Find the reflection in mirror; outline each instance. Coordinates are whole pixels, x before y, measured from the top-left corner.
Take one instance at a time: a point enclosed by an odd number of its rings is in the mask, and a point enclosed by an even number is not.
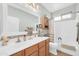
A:
[[[25,27],[33,27],[35,31],[36,24],[38,24],[38,18],[35,16],[28,13],[22,11],[18,9],[14,8],[10,6],[8,6],[8,16],[12,16],[18,18],[19,20],[19,31],[22,32],[27,28]]]

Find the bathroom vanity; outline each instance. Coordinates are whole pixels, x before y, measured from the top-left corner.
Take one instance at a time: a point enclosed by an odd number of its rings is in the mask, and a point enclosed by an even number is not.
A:
[[[27,32],[24,32],[25,28],[28,27],[33,27],[33,30],[36,32],[32,33],[34,36],[37,36],[37,33],[35,29],[35,25],[39,23],[38,17],[34,17],[37,16],[37,15],[34,14],[36,13],[31,11],[27,8],[29,10],[27,11],[25,7],[19,4],[2,4],[0,5],[1,9],[1,16],[2,14],[1,19],[2,19],[1,22],[3,25],[0,26],[2,28],[0,34],[0,38],[1,36],[0,41],[0,56],[44,56],[49,55],[49,37],[32,37],[31,39],[31,34],[28,38]],[[45,20],[44,23],[41,24],[44,25],[43,27],[48,27],[48,22],[49,21]],[[5,45],[5,42],[7,38],[9,38],[7,37],[11,38],[12,39],[8,39],[6,43]],[[5,33],[8,37],[7,36],[5,39],[5,35],[4,35]],[[32,16],[33,15],[35,15],[36,16]],[[47,18],[43,18],[45,19],[46,19]],[[17,12],[14,12],[15,11]],[[28,12],[30,13],[27,13]],[[15,25],[17,26],[14,26]]]
[[[49,55],[49,51],[48,46],[49,48],[48,44],[48,40],[44,40],[44,41],[38,43],[32,46],[22,50],[14,54],[11,55],[14,56],[44,56],[47,55],[45,56]]]
[[[33,38],[29,40],[24,41],[17,43],[13,44],[0,47],[0,57],[1,55],[6,56],[48,56],[49,54],[49,37],[36,37],[34,38]]]

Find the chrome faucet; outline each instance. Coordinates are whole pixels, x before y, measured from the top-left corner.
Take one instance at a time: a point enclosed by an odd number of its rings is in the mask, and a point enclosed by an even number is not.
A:
[[[26,41],[26,35],[24,35],[24,41]]]
[[[19,39],[19,35],[18,38],[16,42],[21,42],[20,37]]]

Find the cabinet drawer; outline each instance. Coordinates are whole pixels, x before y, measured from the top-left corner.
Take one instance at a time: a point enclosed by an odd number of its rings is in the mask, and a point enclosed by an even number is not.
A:
[[[45,47],[45,41],[43,41],[39,43],[39,48],[43,47],[44,45]]]
[[[38,51],[38,44],[35,45],[30,47],[26,49],[25,50],[25,55],[28,56],[32,54],[33,52]]]

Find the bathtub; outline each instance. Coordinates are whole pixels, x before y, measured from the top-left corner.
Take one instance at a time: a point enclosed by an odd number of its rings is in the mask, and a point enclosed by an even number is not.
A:
[[[78,55],[79,57],[79,46],[75,45],[77,46],[71,46],[66,44],[62,44],[57,42],[53,43],[54,42],[50,42],[49,45],[49,52],[55,55],[57,55],[57,50],[58,50],[67,54],[75,56]]]

